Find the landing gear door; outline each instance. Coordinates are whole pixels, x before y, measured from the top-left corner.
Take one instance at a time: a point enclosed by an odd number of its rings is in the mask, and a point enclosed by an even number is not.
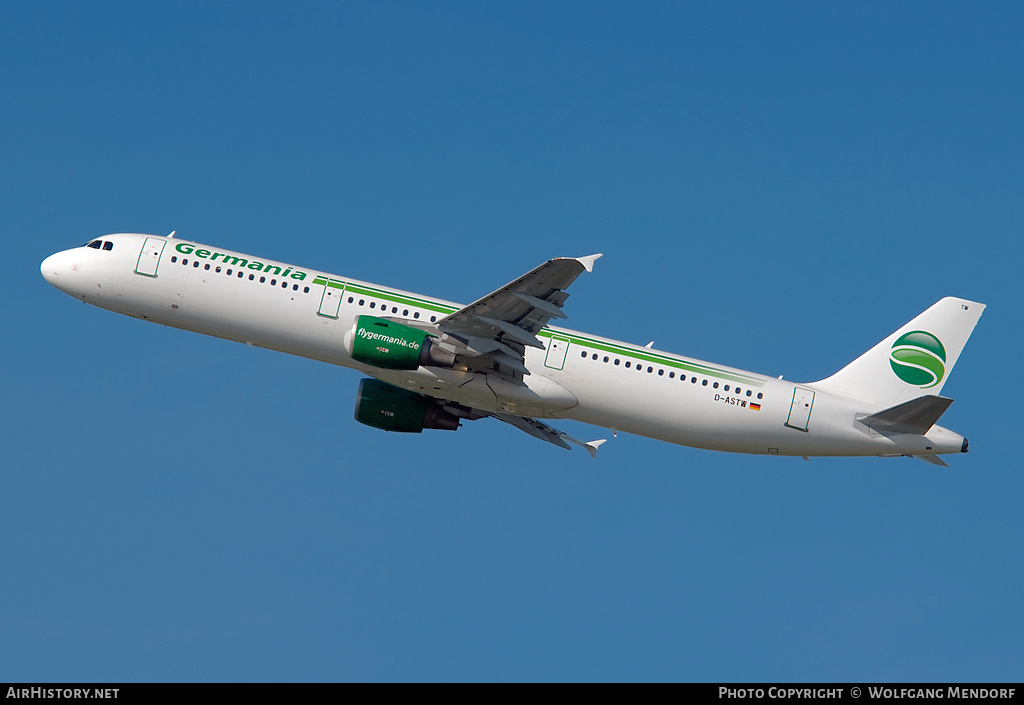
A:
[[[803,388],[797,387],[794,392],[790,413],[785,425],[791,428],[803,431],[808,431],[809,419],[812,410],[815,393],[811,390]]]
[[[135,269],[135,273],[145,276],[156,277],[159,263],[166,241],[160,238],[153,238],[151,237],[146,239],[141,252]]]

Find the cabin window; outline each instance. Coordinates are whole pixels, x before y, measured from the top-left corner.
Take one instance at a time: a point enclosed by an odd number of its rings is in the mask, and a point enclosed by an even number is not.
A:
[[[304,293],[309,293],[310,290],[308,286],[304,287]]]
[[[397,307],[392,307],[392,313],[397,313],[398,310]]]
[[[348,303],[351,304],[354,302],[354,298],[350,296],[349,298],[348,296]]]
[[[670,371],[669,376],[670,379],[672,379],[676,376],[675,375],[674,371]]]
[[[705,379],[703,380],[702,381],[702,386],[706,386],[708,385],[708,381],[709,380]]]
[[[659,376],[663,376],[664,374],[664,370],[660,368],[658,372]]]
[[[363,306],[365,304],[365,300],[364,299],[360,299],[358,304],[359,306]]]
[[[759,392],[757,395],[757,399],[762,399],[763,395],[763,394]]]
[[[183,266],[187,266],[188,262],[188,260],[187,258],[183,258],[182,261]]]
[[[172,256],[171,258],[171,262],[174,263],[178,262],[177,261],[177,257],[176,256]]]
[[[297,284],[293,285],[293,291],[298,291],[298,285]],[[350,300],[351,302],[351,299]]]
[[[206,265],[205,263],[204,269],[208,271],[209,270],[211,269],[211,266],[208,262]]]
[[[730,390],[730,385],[725,385],[724,387],[724,391],[727,392]]]
[[[417,319],[420,317],[420,313],[417,311],[418,312],[414,312],[414,318]]]
[[[217,266],[215,270],[216,273],[221,273],[222,269],[220,266]]]
[[[587,353],[586,351],[582,351],[581,356],[582,358],[586,358],[587,357]]]
[[[752,391],[748,389],[746,392],[746,396],[750,397],[752,395]]]
[[[283,280],[281,284],[283,289],[287,289],[288,287],[288,282]]]
[[[432,322],[436,322],[436,316],[431,316],[430,321]]]
[[[598,356],[595,352],[592,356],[592,359],[596,361],[598,358]]]
[[[714,382],[712,386],[716,389],[719,388],[719,384],[718,382]]]
[[[369,305],[370,308],[373,309],[374,309],[376,304],[374,304],[376,303],[371,301]]]
[[[276,286],[277,284],[276,279],[271,279],[271,286]]]
[[[647,372],[649,373],[653,373],[653,367],[649,366],[648,365]]]
[[[256,280],[255,279],[255,275],[254,274],[250,274],[249,276],[249,280],[252,281]]]
[[[244,273],[243,271],[239,271],[237,275],[238,278],[242,278],[244,277]]]
[[[632,367],[631,366],[631,362],[630,361],[626,361],[625,363],[625,367],[628,368]]]
[[[406,310],[403,310],[403,316],[406,317],[410,314],[409,313],[408,309],[404,309]]]
[[[614,365],[616,365],[616,366],[620,364],[620,359],[616,358],[614,361]]]
[[[198,268],[200,264],[200,263],[197,259],[195,262],[194,260],[193,266],[194,268]]]

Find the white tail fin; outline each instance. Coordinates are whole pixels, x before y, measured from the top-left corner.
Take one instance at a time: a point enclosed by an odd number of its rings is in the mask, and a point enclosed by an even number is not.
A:
[[[835,374],[810,386],[816,389],[888,407],[925,395],[938,395],[985,308],[983,304],[952,297],[941,300]]]

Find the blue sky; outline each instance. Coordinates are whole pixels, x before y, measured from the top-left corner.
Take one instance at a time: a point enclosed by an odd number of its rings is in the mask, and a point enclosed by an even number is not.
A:
[[[245,680],[1021,680],[1024,674],[1019,351],[1024,342],[1019,288],[1024,177],[1023,12],[1017,4],[889,3],[514,3],[48,3],[0,4],[0,216],[8,252],[0,488],[0,681]],[[574,328],[799,381],[826,377],[944,295],[966,296],[989,306],[943,392],[957,400],[942,422],[971,439],[971,451],[943,470],[912,459],[788,459],[717,454],[624,435],[605,443],[596,462],[485,420],[451,433],[383,434],[351,419],[358,373],[148,324],[76,303],[39,277],[43,257],[108,232],[171,232],[181,237],[469,303],[551,257],[606,253],[574,286],[566,311]],[[564,423],[579,438],[607,435],[599,429]]]

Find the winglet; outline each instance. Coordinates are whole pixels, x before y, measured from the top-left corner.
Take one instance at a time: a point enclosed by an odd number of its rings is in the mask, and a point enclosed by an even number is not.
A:
[[[604,255],[602,254],[594,254],[584,257],[576,258],[578,262],[582,264],[587,272],[592,272],[593,270],[594,262],[598,259]]]
[[[582,444],[583,446],[591,456],[592,458],[596,459],[597,455],[598,447],[604,443],[605,443],[607,439],[601,439]]]

